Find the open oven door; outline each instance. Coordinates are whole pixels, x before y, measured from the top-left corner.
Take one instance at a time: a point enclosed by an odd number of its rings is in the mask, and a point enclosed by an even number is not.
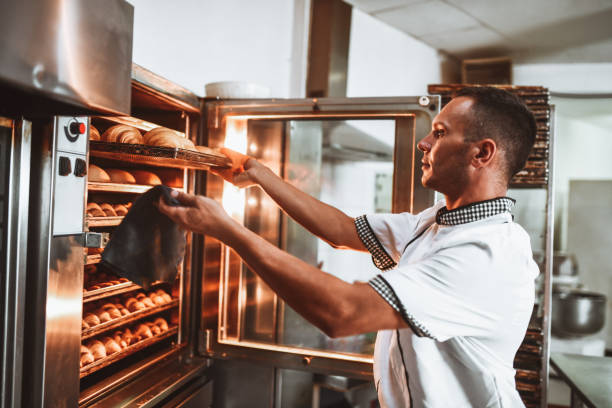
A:
[[[273,100],[210,100],[203,103],[205,143],[211,147],[226,146],[257,158],[298,188],[354,216],[375,212],[419,212],[433,203],[433,192],[424,189],[420,183],[421,169],[416,144],[430,132],[432,119],[439,111],[440,101],[438,96],[415,97]],[[234,251],[209,237],[205,237],[202,291],[202,336],[199,352],[215,358],[242,358],[283,368],[309,370],[317,373],[371,379],[375,333],[336,339],[329,338],[286,306],[264,282],[243,263]],[[367,280],[377,273],[368,253],[335,250],[284,215],[272,200],[259,188],[239,190],[215,175],[208,174],[204,193],[222,202],[226,210],[240,222],[274,244],[309,263],[346,280]]]

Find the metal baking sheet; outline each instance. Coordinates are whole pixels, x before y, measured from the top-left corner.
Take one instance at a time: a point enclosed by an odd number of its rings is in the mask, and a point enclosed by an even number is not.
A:
[[[96,141],[90,141],[90,156],[141,164],[163,167],[184,168],[207,170],[211,167],[227,167],[231,166],[231,161],[225,156],[221,154],[212,153],[206,153],[183,149],[135,144],[115,143]]]
[[[157,314],[170,309],[177,307],[179,303],[179,299],[173,299],[172,301],[166,304],[158,306],[146,308],[112,320],[104,323],[101,323],[90,328],[82,331],[81,336],[81,340],[85,340],[103,333],[134,322],[146,317]]]

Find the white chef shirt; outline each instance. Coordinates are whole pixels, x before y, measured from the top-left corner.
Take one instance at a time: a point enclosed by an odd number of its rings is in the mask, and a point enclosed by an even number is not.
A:
[[[410,328],[378,331],[374,359],[374,377],[381,407],[511,407],[524,406],[515,387],[513,363],[515,354],[524,337],[534,304],[534,281],[539,271],[532,257],[529,235],[518,225],[514,223],[510,212],[515,200],[503,197],[472,204],[449,211],[443,201],[418,214],[376,214],[358,217],[355,222],[360,237],[372,255],[375,265],[386,272],[371,280],[370,285],[403,316]]]

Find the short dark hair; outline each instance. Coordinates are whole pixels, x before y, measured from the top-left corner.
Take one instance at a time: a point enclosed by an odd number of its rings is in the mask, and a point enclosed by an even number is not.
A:
[[[506,170],[506,176],[508,181],[519,171],[523,168],[535,141],[536,131],[536,123],[534,115],[524,103],[515,95],[503,89],[485,86],[467,87],[460,90],[456,93],[455,98],[460,96],[471,98],[474,102],[471,108],[472,116],[466,125],[465,141],[477,141],[488,137],[494,140],[505,152]]]

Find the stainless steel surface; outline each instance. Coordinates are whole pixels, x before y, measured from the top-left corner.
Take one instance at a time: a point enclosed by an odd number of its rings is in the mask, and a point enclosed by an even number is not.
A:
[[[0,184],[1,203],[5,208],[6,219],[2,216],[1,238],[3,242],[1,246],[4,253],[0,286],[3,291],[0,309],[4,312],[2,316],[2,327],[0,331],[1,348],[0,355],[0,378],[1,382],[0,395],[0,407],[5,408],[21,406],[21,382],[23,371],[22,361],[24,350],[23,338],[24,334],[25,306],[23,301],[25,297],[29,193],[31,148],[32,137],[31,130],[31,123],[24,120],[13,121],[0,117],[0,149],[2,169],[0,171],[3,175]]]
[[[70,0],[66,1],[50,0],[35,2],[15,0],[3,0],[1,4],[0,25],[0,83],[20,89],[37,98],[47,98],[79,107],[89,108],[95,111],[113,113],[130,113],[130,79],[132,52],[133,7],[124,0],[112,0],[101,2],[94,0]]]
[[[137,90],[164,102],[174,105],[183,110],[193,113],[199,113],[199,109],[200,103],[197,95],[182,87],[169,81],[138,65],[133,63],[131,72],[132,80],[132,84]]]
[[[607,408],[612,407],[612,392],[610,392],[610,386],[612,383],[612,358],[608,357],[598,357],[557,353],[552,353],[550,361],[555,370],[563,379],[568,384],[572,391],[572,408],[579,408],[579,405],[574,405],[574,401],[579,400],[588,407],[595,408]],[[579,398],[573,398],[575,394]]]
[[[544,288],[541,310],[543,340],[542,344],[541,379],[541,408],[546,408],[548,404],[549,369],[550,351],[551,319],[552,287],[553,258],[554,250],[554,221],[555,203],[554,199],[555,191],[555,117],[555,105],[550,105],[550,123],[549,146],[548,164],[549,172],[546,190],[547,194],[546,203],[546,232],[545,253]]]
[[[578,337],[597,333],[604,327],[605,320],[606,296],[602,294],[577,290],[563,292],[556,292],[552,294],[552,309],[551,328],[552,334],[561,337]]]
[[[83,235],[84,247],[89,248],[102,248],[103,246],[103,235],[102,233],[90,232],[84,232]]]

